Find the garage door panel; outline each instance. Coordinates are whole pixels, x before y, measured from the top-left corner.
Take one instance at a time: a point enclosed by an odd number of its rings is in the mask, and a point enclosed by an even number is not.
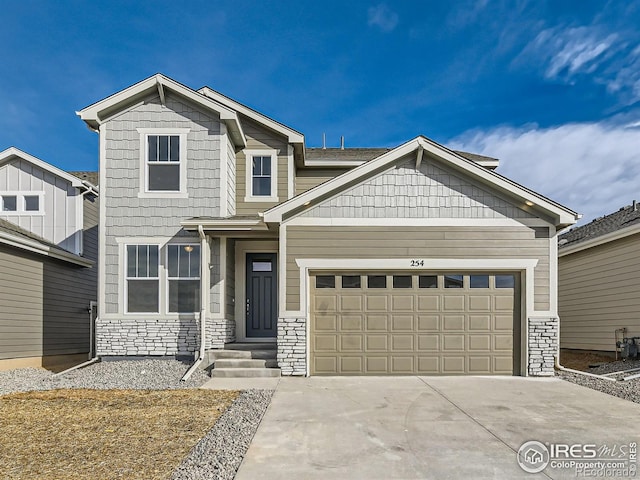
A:
[[[392,314],[391,319],[391,331],[404,331],[402,330],[410,331],[414,331],[414,319],[413,315],[402,315]]]
[[[362,331],[363,327],[364,319],[363,315],[341,315],[339,324],[342,331]]]
[[[489,332],[491,329],[491,315],[469,315],[469,331],[484,331]]]
[[[469,295],[469,312],[489,312],[491,309],[491,295]]]
[[[417,373],[424,374],[441,374],[440,365],[440,358],[435,356],[429,357],[419,356],[418,358]]]
[[[465,356],[444,356],[442,359],[442,374],[465,374]]]
[[[478,356],[474,355],[468,357],[468,372],[471,374],[487,374],[491,373],[491,356]]]
[[[444,300],[442,310],[446,312],[465,312],[465,297],[462,295],[453,295],[451,296],[446,296],[442,299]]]
[[[395,295],[391,297],[391,310],[395,312],[398,311],[403,311],[414,312],[414,296],[404,295]]]
[[[464,331],[465,323],[465,315],[442,315],[442,331]]]
[[[384,351],[386,352],[389,348],[388,335],[366,335],[365,339],[366,349],[367,352],[376,351]]]
[[[363,309],[363,297],[354,295],[344,295],[340,297],[340,308],[342,312],[350,312],[354,311],[361,312]]]
[[[364,373],[363,366],[363,358],[359,356],[348,356],[346,357],[340,357],[340,372],[347,374],[360,374]]]
[[[338,336],[334,334],[335,335],[326,335],[318,334],[313,337],[314,350],[317,352],[336,352],[338,344]]]
[[[381,295],[377,296],[369,296],[365,297],[366,312],[385,312],[389,310],[389,306],[388,297],[385,295]]]
[[[410,374],[415,371],[414,364],[414,356],[395,356],[395,355],[391,357],[391,372],[398,374]]]
[[[418,315],[418,331],[437,331],[441,328],[439,326],[440,322],[440,318],[439,315]]]
[[[367,315],[365,320],[366,330],[371,331],[388,331],[388,315]]]
[[[392,334],[391,337],[391,347],[393,351],[407,351],[412,352],[415,350],[414,343],[414,335],[404,335]]]
[[[315,372],[322,374],[334,374],[338,373],[338,364],[337,357],[332,356],[330,357],[315,357],[313,363]]]
[[[436,295],[427,296],[423,295],[418,295],[418,303],[417,312],[440,312],[440,297]]]
[[[468,349],[471,351],[483,351],[487,352],[491,351],[491,335],[468,335]]]
[[[345,352],[363,352],[363,340],[361,335],[343,334],[338,336],[339,340],[340,351]]]
[[[464,351],[465,347],[465,336],[460,334],[443,334],[442,349],[443,352],[458,351]]]
[[[389,373],[389,365],[388,358],[385,354],[385,356],[368,356],[365,358],[366,372],[367,373],[375,375],[383,375]]]
[[[440,335],[436,334],[431,335],[418,335],[418,344],[417,346],[419,351],[431,351],[436,352],[440,350]]]
[[[370,289],[366,272],[347,272],[346,276],[359,276],[362,280],[360,288],[342,287],[341,273],[336,273],[336,288],[315,289],[315,281],[311,282],[310,368],[312,374],[331,375],[402,375],[415,374],[432,375],[499,374],[512,375],[514,366],[514,328],[517,324],[519,304],[514,297],[518,289],[498,289],[491,274],[488,288],[471,288],[469,273],[452,272],[465,276],[460,288],[444,288],[443,274],[438,274],[438,282],[420,282],[418,276],[423,274],[400,272],[375,272],[374,276],[386,276],[386,289],[383,282],[372,282]],[[412,275],[412,279],[394,283],[394,276],[406,277]]]
[[[328,313],[333,312],[337,312],[338,308],[337,302],[337,298],[335,295],[331,296],[325,295],[316,295],[315,300],[315,311]]]

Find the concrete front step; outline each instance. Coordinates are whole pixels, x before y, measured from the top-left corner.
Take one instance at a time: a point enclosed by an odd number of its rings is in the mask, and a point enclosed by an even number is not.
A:
[[[214,369],[225,368],[277,368],[277,360],[273,359],[263,360],[265,359],[238,359],[236,358],[228,359],[223,358],[215,360],[214,365]]]
[[[225,378],[268,377],[281,377],[281,370],[277,368],[214,368],[211,372],[211,378]]]
[[[277,346],[276,342],[236,342],[232,343],[225,344],[224,349],[227,350],[247,350],[251,351],[260,350],[276,350]]]

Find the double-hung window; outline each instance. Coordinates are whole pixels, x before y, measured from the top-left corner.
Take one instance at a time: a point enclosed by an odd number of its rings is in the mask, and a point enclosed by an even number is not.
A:
[[[168,292],[168,313],[192,313],[200,311],[200,245],[167,245],[167,270]]]
[[[244,201],[263,202],[277,202],[277,154],[275,150],[255,150],[253,151],[246,151],[247,161],[247,172],[246,187],[247,195]]]
[[[159,280],[158,263],[159,265],[158,245],[127,245],[126,249],[127,260],[126,264],[127,312],[132,313],[159,313]]]
[[[186,146],[188,129],[157,128],[159,129],[140,128],[140,166],[141,170],[140,181],[140,197],[147,197],[186,196]]]

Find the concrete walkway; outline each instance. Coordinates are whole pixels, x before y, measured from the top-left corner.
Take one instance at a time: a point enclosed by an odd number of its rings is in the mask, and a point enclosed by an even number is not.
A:
[[[557,379],[531,379],[516,377],[315,377],[311,378],[282,378],[269,407],[235,479],[384,479],[575,478],[575,471],[548,468],[537,476],[522,471],[516,461],[516,452],[525,441],[534,440],[553,443],[589,443],[613,445],[638,441],[636,419],[640,417],[640,405],[616,398]]]

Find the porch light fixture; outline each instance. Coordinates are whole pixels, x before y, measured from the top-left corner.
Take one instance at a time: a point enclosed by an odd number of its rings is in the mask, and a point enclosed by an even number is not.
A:
[[[189,253],[191,253],[193,250],[193,246],[189,245],[186,245],[184,248],[185,251]]]
[[[525,204],[530,207],[534,206],[534,203],[530,201],[525,201]]]
[[[305,207],[310,205],[310,201],[308,201],[304,203],[303,206],[305,206]]]

